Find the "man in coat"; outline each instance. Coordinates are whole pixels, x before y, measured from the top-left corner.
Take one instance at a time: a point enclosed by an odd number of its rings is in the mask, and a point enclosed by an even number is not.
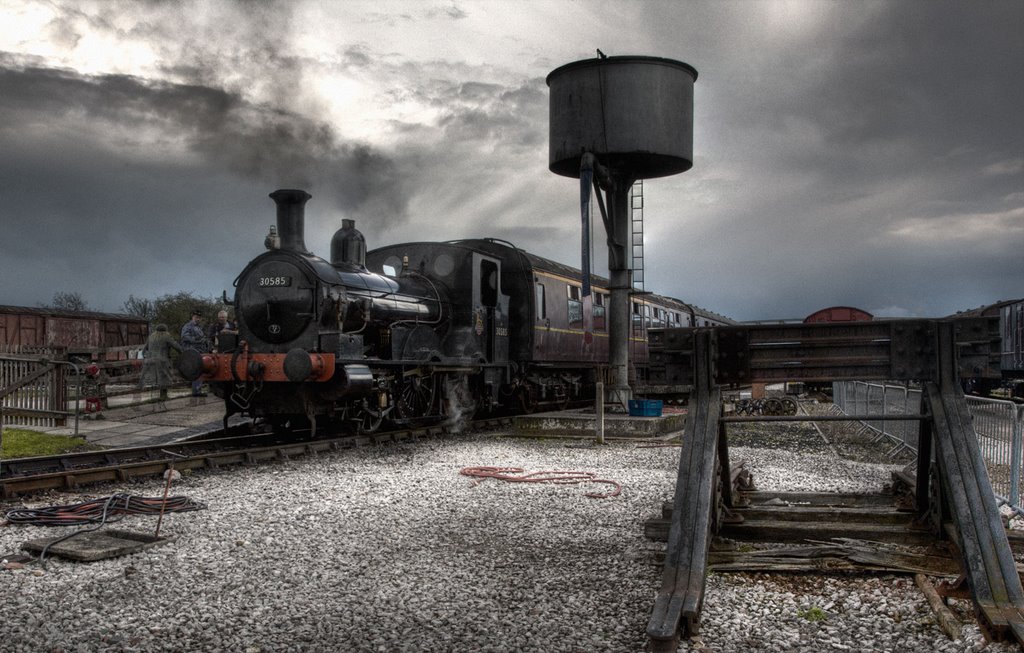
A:
[[[181,345],[182,349],[192,349],[200,353],[205,353],[210,350],[209,343],[204,329],[200,323],[202,316],[201,312],[197,309],[192,312],[191,319],[182,326],[181,333]],[[192,382],[192,396],[197,397],[201,397],[206,395],[201,391],[202,383],[201,379],[197,379]]]

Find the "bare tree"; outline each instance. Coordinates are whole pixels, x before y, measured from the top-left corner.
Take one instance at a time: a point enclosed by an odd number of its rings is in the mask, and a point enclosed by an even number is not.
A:
[[[152,322],[156,316],[157,311],[154,301],[149,299],[134,296],[130,294],[128,298],[122,305],[123,311],[127,314],[140,317]]]
[[[54,294],[50,308],[73,311],[87,311],[88,307],[80,292],[76,291],[59,291]]]

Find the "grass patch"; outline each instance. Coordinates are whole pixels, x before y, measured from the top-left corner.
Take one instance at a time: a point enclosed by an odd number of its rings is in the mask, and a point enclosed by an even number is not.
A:
[[[7,459],[52,455],[80,451],[96,450],[98,447],[91,445],[83,438],[49,434],[23,429],[11,428],[3,428],[2,450],[0,448],[0,458]]]
[[[812,607],[798,612],[796,616],[806,619],[807,621],[814,622],[822,621],[826,619],[826,615],[824,611],[817,607]]]

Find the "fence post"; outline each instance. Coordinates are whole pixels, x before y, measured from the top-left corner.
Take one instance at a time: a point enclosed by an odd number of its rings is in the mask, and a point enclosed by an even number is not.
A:
[[[881,433],[884,439],[886,435],[886,421],[884,417],[887,413],[887,404],[888,386],[883,381],[882,386],[882,413],[883,418],[881,422]]]
[[[910,414],[914,411],[910,403],[910,390],[905,381],[902,387],[903,397],[903,414]],[[910,433],[913,429],[912,422],[904,422],[901,431],[901,439],[906,446],[911,448],[910,437]]]
[[[600,446],[605,444],[604,431],[605,431],[604,416],[604,406],[605,402],[604,391],[604,383],[599,380],[596,384],[596,418],[597,442]]]
[[[1013,423],[1013,430],[1011,456],[1010,502],[1013,507],[1019,506],[1019,500],[1022,451],[1022,422],[1024,422],[1024,407],[1018,406],[1015,411]]]

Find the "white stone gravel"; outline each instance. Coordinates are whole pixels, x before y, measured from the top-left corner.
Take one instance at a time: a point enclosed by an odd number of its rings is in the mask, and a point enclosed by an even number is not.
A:
[[[677,448],[639,448],[629,441],[594,447],[563,439],[535,440],[476,435],[375,447],[247,468],[185,475],[172,492],[209,503],[208,511],[166,515],[162,531],[178,536],[176,542],[134,555],[87,564],[52,559],[41,576],[36,567],[0,572],[4,600],[0,652],[182,651],[267,652],[290,651],[538,651],[549,652],[644,651],[646,622],[661,575],[652,555],[664,546],[644,539],[643,524],[672,493],[678,458]],[[682,644],[680,651],[705,646],[717,651],[1002,651],[1016,648],[984,643],[975,624],[964,626],[962,640],[950,641],[942,634],[911,578],[890,576],[840,577],[711,574],[708,579],[702,637]],[[824,456],[734,446],[732,459],[746,458],[760,489],[829,490],[874,490],[888,480],[892,466],[852,462],[846,473],[836,473]],[[511,484],[488,480],[476,484],[458,473],[462,467],[480,465],[592,471],[623,484],[622,495],[611,499],[586,498],[586,491],[604,492],[608,486]],[[163,483],[153,482],[90,489],[90,495],[56,494],[32,499],[36,506],[72,502],[120,491],[159,497]],[[15,553],[25,540],[62,534],[71,529],[0,527],[0,554]],[[156,524],[154,518],[128,517],[119,526],[149,533]],[[822,610],[826,619],[812,622],[804,617],[810,608]]]

